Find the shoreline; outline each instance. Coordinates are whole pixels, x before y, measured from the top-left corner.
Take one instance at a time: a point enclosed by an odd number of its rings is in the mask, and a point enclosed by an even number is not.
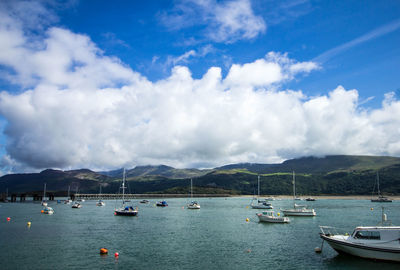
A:
[[[301,199],[304,200],[307,198],[313,198],[317,200],[319,199],[336,200],[372,200],[370,199],[375,198],[378,196],[364,195],[317,195],[313,196],[309,195],[311,196],[296,196]],[[293,199],[293,196],[287,195],[260,195],[260,198],[267,198],[271,197],[277,199]],[[396,200],[400,200],[400,196],[388,196],[389,199]],[[239,195],[237,196],[230,196],[233,197],[246,197],[251,198],[255,196],[251,195]]]

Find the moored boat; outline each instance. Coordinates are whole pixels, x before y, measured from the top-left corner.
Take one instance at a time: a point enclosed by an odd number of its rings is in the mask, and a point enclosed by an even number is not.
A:
[[[147,204],[150,202],[148,200],[144,199],[139,202],[143,204]]]
[[[359,257],[370,259],[392,261],[400,262],[400,243],[399,239],[400,233],[400,226],[384,226],[384,221],[386,221],[386,215],[382,213],[382,222],[380,226],[362,226],[356,227],[352,234],[337,234],[334,227],[320,226],[321,232],[320,237],[327,242],[335,250],[340,254],[343,253]]]
[[[127,202],[124,200],[126,185],[125,187],[126,176],[125,167],[123,170],[123,179],[121,189],[122,187],[122,206],[119,208],[114,210],[114,215],[127,216],[136,216],[138,213],[138,209],[137,207],[129,206],[125,206],[125,202]]]
[[[273,206],[264,199],[260,199],[260,175],[258,175],[258,189],[257,198],[253,198],[252,203],[251,201],[250,207],[254,209],[273,209]]]
[[[295,186],[295,174],[293,170],[293,182],[292,180],[293,188],[293,196],[294,204],[292,209],[284,209],[280,210],[284,213],[285,216],[315,216],[316,214],[315,210],[313,209],[309,209],[304,205],[298,205],[294,202],[297,200]]]
[[[371,202],[392,202],[392,200],[385,196],[381,195],[380,190],[380,183],[379,178],[379,174],[377,171],[377,190],[378,196],[377,198],[373,198],[372,197]]]
[[[81,208],[82,206],[79,202],[75,202],[72,206],[72,208]]]
[[[100,200],[96,203],[96,206],[105,206],[106,205],[104,201]]]
[[[44,214],[48,214],[49,215],[54,214],[54,212],[53,208],[47,206],[45,207],[44,208],[41,212]]]
[[[273,211],[265,211],[267,212],[258,213],[256,214],[259,219],[260,222],[280,223],[289,223],[290,221],[291,220],[287,217],[281,217],[278,212],[278,215],[276,215]]]
[[[195,201],[190,201],[192,202],[188,204],[187,207],[189,209],[200,209],[200,205],[199,203]],[[191,178],[191,199],[193,199],[193,182]]]
[[[157,202],[156,205],[157,206],[161,207],[165,207],[169,205],[168,204],[166,201],[159,201],[161,202]]]

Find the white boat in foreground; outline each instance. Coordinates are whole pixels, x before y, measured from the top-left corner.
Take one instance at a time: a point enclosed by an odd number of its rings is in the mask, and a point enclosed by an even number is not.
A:
[[[274,211],[268,211],[264,212],[255,214],[258,216],[260,222],[280,223],[289,223],[290,221],[291,220],[287,217],[281,217],[279,214],[277,215],[274,214]]]
[[[320,226],[321,231],[320,236],[323,240],[327,241],[330,246],[339,253],[344,253],[359,257],[370,259],[400,262],[400,226],[383,226],[384,222],[386,219],[386,215],[382,213],[382,226],[364,226],[356,227],[354,231],[351,235],[345,234],[337,234],[334,227]]]
[[[280,210],[284,213],[285,216],[316,216],[316,213],[314,209],[309,209],[304,205],[297,205],[295,202],[292,209],[284,209]],[[295,188],[295,174],[293,171],[293,197],[294,203],[297,199],[295,194],[296,193]]]

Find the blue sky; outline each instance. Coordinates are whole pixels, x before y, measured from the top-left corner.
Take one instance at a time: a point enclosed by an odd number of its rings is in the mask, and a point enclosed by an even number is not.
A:
[[[41,170],[48,167],[64,169],[87,167],[95,169],[107,169],[148,164],[164,164],[179,167],[210,167],[237,162],[276,162],[301,156],[335,154],[400,155],[399,107],[400,83],[400,1],[265,1],[235,0],[229,1],[193,0],[189,1],[101,1],[2,1],[0,27],[0,115],[1,173]]]

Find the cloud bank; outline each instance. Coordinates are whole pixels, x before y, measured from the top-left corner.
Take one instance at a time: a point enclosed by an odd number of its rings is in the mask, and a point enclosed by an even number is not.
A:
[[[284,159],[307,155],[348,154],[400,155],[400,103],[391,92],[387,94],[381,108],[367,111],[358,105],[358,90],[347,90],[340,85],[327,95],[314,97],[306,96],[300,91],[281,89],[284,83],[320,68],[313,62],[299,62],[281,53],[271,52],[253,62],[232,65],[226,76],[222,76],[221,67],[212,67],[199,79],[194,79],[187,67],[177,65],[173,68],[171,76],[153,83],[122,63],[119,59],[107,56],[87,36],[56,27],[49,28],[43,37],[32,43],[32,38],[9,16],[0,16],[0,62],[4,79],[20,88],[19,92],[1,91],[0,96],[0,113],[7,123],[4,129],[6,139],[6,154],[2,158],[1,167],[14,171],[26,169],[61,168],[80,168],[107,169],[140,164],[165,164],[177,167],[211,167],[229,163],[244,162],[277,162]]]

